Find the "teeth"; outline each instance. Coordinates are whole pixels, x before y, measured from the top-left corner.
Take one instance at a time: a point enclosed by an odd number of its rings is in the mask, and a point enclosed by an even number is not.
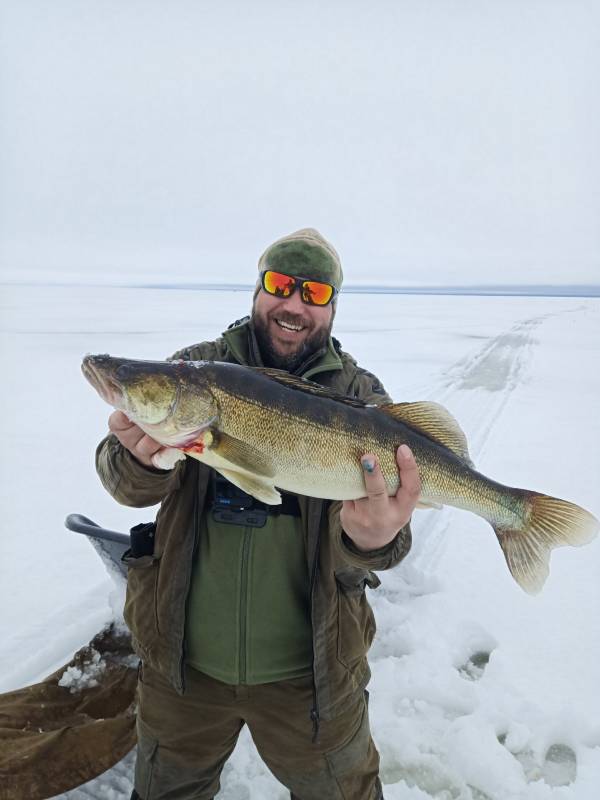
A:
[[[277,324],[281,327],[287,330],[296,331],[300,331],[304,328],[303,327],[299,325],[293,325],[289,323],[284,322],[280,320],[276,320]]]

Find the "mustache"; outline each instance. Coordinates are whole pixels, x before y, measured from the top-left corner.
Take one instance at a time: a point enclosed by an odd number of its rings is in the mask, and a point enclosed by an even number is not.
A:
[[[312,321],[300,314],[293,314],[286,311],[282,311],[278,312],[273,312],[268,316],[272,319],[276,319],[288,324],[308,328],[312,327]]]

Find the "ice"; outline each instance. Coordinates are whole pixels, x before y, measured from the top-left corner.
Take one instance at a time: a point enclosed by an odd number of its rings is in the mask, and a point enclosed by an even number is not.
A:
[[[106,663],[101,660],[101,654],[97,651],[93,650],[91,654],[91,658],[85,661],[82,668],[72,666],[68,667],[58,681],[58,685],[69,689],[71,693],[75,693],[83,689],[90,687],[98,686],[102,677],[102,673],[106,670]]]
[[[600,543],[554,551],[547,585],[538,597],[526,596],[511,579],[493,531],[482,519],[449,508],[415,512],[413,551],[398,569],[380,575],[383,585],[369,594],[379,627],[371,655],[370,711],[374,738],[380,750],[386,800],[595,800],[600,782],[600,694],[597,689]],[[116,531],[152,518],[154,510],[120,508],[101,488],[93,466],[93,450],[106,431],[109,409],[83,379],[78,368],[83,354],[103,352],[137,358],[164,358],[182,346],[214,336],[249,310],[250,293],[92,287],[13,287],[2,289],[0,355],[3,370],[1,491],[3,512],[0,545],[0,692],[31,683],[61,666],[108,621],[119,615],[123,599],[85,539],[62,528],[66,513],[77,511]],[[569,499],[600,515],[597,483],[600,467],[599,369],[600,300],[521,297],[459,297],[349,294],[341,297],[334,331],[346,349],[377,375],[396,400],[434,400],[446,405],[464,428],[476,467],[496,480]],[[246,730],[224,772],[219,800],[281,800],[288,796],[257,755]],[[70,800],[123,800],[131,794],[133,755],[95,781],[61,796]],[[64,677],[76,686],[85,672]]]

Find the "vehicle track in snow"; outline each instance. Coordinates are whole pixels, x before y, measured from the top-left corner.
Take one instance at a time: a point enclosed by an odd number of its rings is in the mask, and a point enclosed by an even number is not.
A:
[[[515,390],[527,377],[528,369],[536,344],[535,332],[552,314],[545,314],[527,318],[516,323],[509,329],[488,340],[483,346],[467,354],[444,371],[434,385],[428,388],[427,398],[448,407],[466,432],[471,457],[476,465],[485,451],[485,446],[494,427]],[[427,511],[419,513],[414,526],[417,532],[423,531],[423,535],[415,537],[410,564],[417,569],[425,568],[430,572],[442,556],[449,541],[448,529],[452,526],[453,509],[447,507],[440,511]]]
[[[481,714],[498,712],[497,700],[488,686],[472,693],[453,682],[453,673],[467,685],[483,678],[491,655],[498,645],[492,632],[470,619],[450,614],[443,625],[434,610],[444,603],[444,580],[437,568],[460,532],[459,512],[448,506],[440,511],[422,511],[415,515],[413,526],[413,545],[410,555],[399,568],[381,573],[382,587],[369,594],[379,629],[369,657],[375,682],[387,690],[384,706],[374,693],[373,733],[379,736],[382,759],[381,777],[388,795],[396,783],[415,790],[415,796],[492,800],[496,797],[530,797],[528,786],[534,781],[546,788],[573,784],[577,775],[577,755],[556,733],[536,751],[529,745],[506,750],[523,771],[522,777],[501,751],[497,763],[503,763],[511,777],[501,778],[506,794],[488,794],[467,781],[468,772],[454,771],[446,748],[456,730],[485,731],[480,725]],[[548,319],[566,313],[562,311],[524,318],[503,332],[491,337],[441,372],[436,382],[410,389],[413,396],[424,397],[448,407],[466,432],[471,457],[476,465],[481,461],[491,435],[518,387],[528,380],[537,344],[536,332]],[[411,733],[411,746],[402,741],[402,731]],[[519,717],[515,713],[509,725],[518,729]],[[500,733],[498,743],[505,746],[506,734]],[[491,529],[485,523],[481,526],[491,535]]]

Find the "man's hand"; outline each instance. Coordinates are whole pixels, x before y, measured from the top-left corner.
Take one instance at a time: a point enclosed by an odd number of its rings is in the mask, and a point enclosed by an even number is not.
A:
[[[400,480],[400,485],[395,496],[388,496],[384,478],[375,455],[367,454],[360,459],[363,469],[367,497],[352,501],[344,501],[340,517],[343,529],[359,549],[367,551],[377,549],[387,545],[408,522],[419,499],[421,488],[417,464],[408,445],[401,445],[398,449],[396,456]]]
[[[162,445],[150,437],[138,426],[129,420],[123,412],[118,410],[113,412],[109,418],[108,424],[110,430],[127,450],[142,464],[148,467],[153,467],[152,458],[158,451],[163,449]]]

